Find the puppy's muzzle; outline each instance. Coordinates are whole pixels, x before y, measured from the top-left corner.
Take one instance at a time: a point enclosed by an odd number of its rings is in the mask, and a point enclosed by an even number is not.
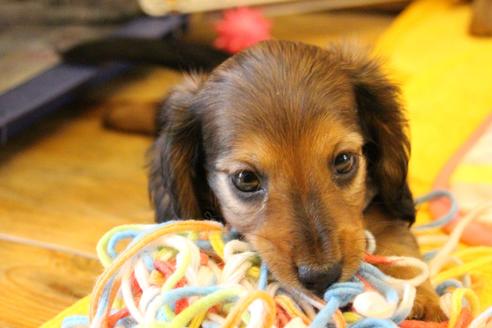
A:
[[[298,267],[297,272],[298,278],[301,283],[308,289],[314,292],[319,295],[323,294],[329,286],[336,282],[340,279],[342,271],[342,267],[341,263],[335,263],[327,266],[319,267],[307,265],[302,265]]]

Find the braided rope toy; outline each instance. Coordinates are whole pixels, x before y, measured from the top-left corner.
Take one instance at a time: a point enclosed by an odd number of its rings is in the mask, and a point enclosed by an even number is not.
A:
[[[270,276],[266,265],[248,243],[240,240],[234,232],[226,231],[220,223],[209,221],[174,221],[151,225],[125,225],[109,230],[98,243],[97,253],[105,269],[94,286],[89,316],[71,316],[64,319],[62,328],[87,327],[149,327],[175,328],[182,327],[199,328],[234,327],[323,328],[333,324],[338,328],[349,326],[354,328],[397,327],[411,328],[458,327],[483,328],[492,314],[492,307],[479,314],[479,301],[471,286],[470,270],[492,262],[492,247],[478,247],[455,251],[461,233],[466,225],[488,207],[481,207],[466,216],[440,249],[423,254],[427,264],[417,258],[373,255],[376,248],[374,237],[366,231],[367,252],[358,272],[351,281],[335,283],[327,289],[322,300],[310,295],[295,296],[288,293]],[[441,298],[441,307],[450,320],[442,323],[407,320],[414,302],[417,287],[429,277]],[[453,218],[458,209],[454,197],[446,191],[437,191],[416,201],[421,203],[437,197],[448,197],[453,205],[449,213],[441,219],[415,228],[420,244],[435,243],[428,231],[441,226]],[[419,275],[407,280],[386,276],[374,264],[394,265],[419,269]],[[118,252],[125,240],[129,241],[123,251]]]

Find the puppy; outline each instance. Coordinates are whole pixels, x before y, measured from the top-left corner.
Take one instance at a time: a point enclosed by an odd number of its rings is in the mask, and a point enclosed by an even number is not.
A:
[[[311,291],[320,294],[333,283],[350,279],[357,270],[365,249],[364,229],[370,230],[376,237],[379,254],[420,256],[417,244],[409,229],[415,218],[414,202],[406,181],[410,146],[405,133],[406,123],[398,98],[398,90],[383,74],[375,61],[348,47],[335,47],[324,49],[296,42],[280,41],[266,41],[228,59],[209,74],[191,76],[172,90],[162,105],[158,119],[159,135],[150,150],[149,190],[156,212],[156,220],[210,218],[222,220],[239,231],[258,251],[275,277],[288,288]],[[413,317],[428,320],[440,320],[445,318],[439,306],[439,300],[428,281],[418,288]],[[410,270],[396,270],[382,266],[385,272],[404,278],[416,274]]]

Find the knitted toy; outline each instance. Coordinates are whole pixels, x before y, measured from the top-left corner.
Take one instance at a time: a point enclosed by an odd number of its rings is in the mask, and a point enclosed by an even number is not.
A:
[[[173,328],[182,327],[199,328],[234,327],[323,328],[333,324],[338,328],[349,326],[354,328],[375,327],[467,327],[478,328],[486,327],[487,321],[492,315],[492,307],[479,315],[479,301],[471,286],[470,270],[486,263],[492,263],[492,248],[482,247],[455,251],[461,230],[456,229],[442,248],[423,255],[428,264],[415,258],[394,256],[386,257],[373,255],[377,245],[371,234],[366,232],[367,252],[358,272],[351,281],[336,283],[325,292],[323,299],[304,294],[300,296],[290,294],[269,274],[267,266],[249,244],[243,241],[232,231],[227,231],[220,223],[209,221],[171,221],[163,224],[147,225],[127,225],[114,228],[101,239],[97,247],[98,255],[105,269],[97,281],[93,290],[89,316],[73,316],[65,318],[62,327],[154,327]],[[417,286],[426,280],[429,276],[441,298],[441,307],[450,319],[446,323],[434,323],[406,320],[412,309]],[[411,279],[403,280],[387,276],[373,265],[382,264],[418,268],[420,273]],[[425,245],[424,237],[430,237],[429,230],[455,216],[457,209],[453,196],[446,192],[435,192],[417,201],[421,203],[435,197],[447,197],[454,203],[450,212],[438,222],[416,228],[416,233],[427,229],[426,235],[418,237]],[[481,207],[462,220],[469,221],[488,207]]]

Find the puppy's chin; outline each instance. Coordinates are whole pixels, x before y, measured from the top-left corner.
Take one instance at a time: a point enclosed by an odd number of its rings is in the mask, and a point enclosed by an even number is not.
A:
[[[307,296],[312,299],[321,298],[323,297],[324,292],[320,295],[312,291],[305,288],[298,279],[292,254],[292,245],[289,243],[283,243],[277,244],[258,234],[253,233],[244,234],[248,242],[250,242],[266,263],[273,276],[279,281],[283,288],[292,294],[299,297],[303,297]],[[355,240],[345,240],[342,238],[340,242],[343,249],[342,254],[343,262],[343,266],[341,278],[336,282],[341,282],[350,280],[357,273],[364,254],[365,243],[356,238]],[[345,247],[352,244],[351,248]],[[346,253],[348,251],[351,253]]]

